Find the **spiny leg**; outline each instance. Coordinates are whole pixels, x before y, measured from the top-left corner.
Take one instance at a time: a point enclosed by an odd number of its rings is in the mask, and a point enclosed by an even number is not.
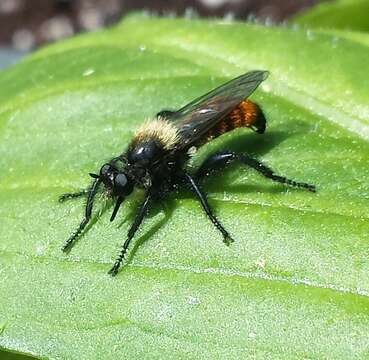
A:
[[[287,178],[283,176],[276,175],[272,169],[263,164],[259,161],[245,154],[240,154],[239,160],[245,164],[253,168],[260,173],[265,177],[277,182],[288,185],[293,187],[305,189],[312,192],[316,192],[316,187],[310,184],[302,182],[298,182],[294,180]]]
[[[61,203],[71,199],[78,198],[84,196],[85,196],[89,193],[89,189],[85,189],[78,192],[72,193],[67,193],[60,195],[58,201],[61,202]]]
[[[119,254],[113,266],[108,273],[114,277],[117,273],[127,251],[129,245],[135,234],[142,222],[146,214],[148,209],[151,202],[151,193],[147,192],[144,200],[140,206],[136,215],[135,219],[128,232],[126,241],[125,241]]]
[[[212,212],[206,197],[204,193],[200,190],[196,182],[193,178],[192,176],[185,172],[184,176],[186,181],[190,186],[192,190],[195,194],[200,202],[205,212],[216,228],[222,233],[224,240],[224,241],[228,246],[230,242],[234,242],[230,235],[224,228]]]
[[[211,172],[222,168],[234,161],[237,160],[246,165],[251,167],[260,173],[264,176],[274,181],[294,187],[305,189],[314,193],[316,190],[315,186],[307,183],[294,181],[283,176],[276,175],[273,170],[256,159],[251,157],[246,154],[238,154],[234,152],[230,151],[225,151],[212,155],[206,159],[196,173],[196,178],[200,179],[201,178],[207,175]]]
[[[65,243],[62,248],[63,251],[67,251],[71,246],[75,240],[81,233],[90,220],[93,206],[94,198],[98,190],[99,184],[100,186],[101,180],[96,178],[93,182],[91,187],[88,192],[88,196],[85,211],[85,217],[84,217],[76,231],[71,234],[71,235]]]

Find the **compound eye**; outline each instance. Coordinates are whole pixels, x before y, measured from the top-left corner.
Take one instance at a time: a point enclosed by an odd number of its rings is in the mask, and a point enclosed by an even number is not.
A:
[[[109,176],[109,175],[111,172],[111,165],[107,164],[106,164],[102,166],[100,170],[100,175],[104,177]]]
[[[128,181],[126,176],[127,175],[120,173],[116,175],[114,181],[116,187],[121,189],[125,187],[126,186]]]

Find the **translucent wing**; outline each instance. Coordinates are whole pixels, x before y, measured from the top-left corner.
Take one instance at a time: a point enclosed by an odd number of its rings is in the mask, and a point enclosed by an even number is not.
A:
[[[180,149],[189,147],[198,140],[208,131],[232,111],[239,103],[252,94],[254,90],[258,87],[260,83],[266,79],[269,73],[266,71],[257,71],[249,72],[231,80],[206,94],[201,96],[175,112],[163,112],[164,116],[169,120],[174,122],[177,127],[180,138],[180,142],[177,148]]]

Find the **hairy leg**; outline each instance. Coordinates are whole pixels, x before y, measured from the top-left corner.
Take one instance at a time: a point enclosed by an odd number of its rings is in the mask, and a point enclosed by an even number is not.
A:
[[[287,178],[283,176],[276,175],[274,171],[270,168],[262,163],[258,160],[246,154],[238,154],[234,152],[230,151],[224,151],[212,155],[207,158],[197,171],[195,175],[197,179],[200,179],[214,171],[218,170],[223,168],[234,161],[238,161],[246,165],[251,167],[257,171],[265,177],[277,182],[288,185],[293,187],[305,189],[314,193],[316,190],[315,186],[313,185],[302,182],[298,182],[294,180]]]
[[[135,219],[128,232],[126,241],[125,241],[119,254],[113,266],[108,273],[114,277],[117,273],[127,251],[129,245],[135,234],[142,222],[146,214],[151,203],[151,198],[152,200],[151,193],[147,192],[144,200],[140,206],[136,215]]]
[[[85,211],[85,215],[79,226],[76,231],[74,231],[64,244],[62,248],[63,251],[66,251],[70,248],[73,243],[81,233],[88,223],[91,217],[92,210],[94,199],[95,196],[98,190],[98,188],[101,183],[100,179],[95,179],[92,184],[91,188],[89,189]]]
[[[61,203],[71,199],[78,198],[84,196],[85,196],[89,193],[89,189],[85,189],[78,192],[72,193],[65,193],[61,195],[60,195],[59,199],[58,199]]]
[[[206,197],[204,193],[201,191],[193,177],[187,173],[184,174],[185,181],[189,186],[190,184],[191,189],[197,197],[197,198],[200,202],[206,214],[212,222],[217,229],[222,233],[224,240],[226,244],[233,242],[233,240],[228,232],[224,228],[212,212]]]

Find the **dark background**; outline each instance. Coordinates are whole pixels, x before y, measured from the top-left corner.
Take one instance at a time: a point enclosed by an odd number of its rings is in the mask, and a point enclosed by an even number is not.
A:
[[[17,0],[0,0],[0,46],[22,51],[28,51],[42,44],[70,36],[77,32],[94,30],[104,26],[110,25],[119,20],[123,15],[135,10],[146,10],[159,14],[210,17],[226,17],[240,20],[257,19],[262,22],[279,23],[296,13],[322,0],[187,0],[181,1],[159,0]]]

